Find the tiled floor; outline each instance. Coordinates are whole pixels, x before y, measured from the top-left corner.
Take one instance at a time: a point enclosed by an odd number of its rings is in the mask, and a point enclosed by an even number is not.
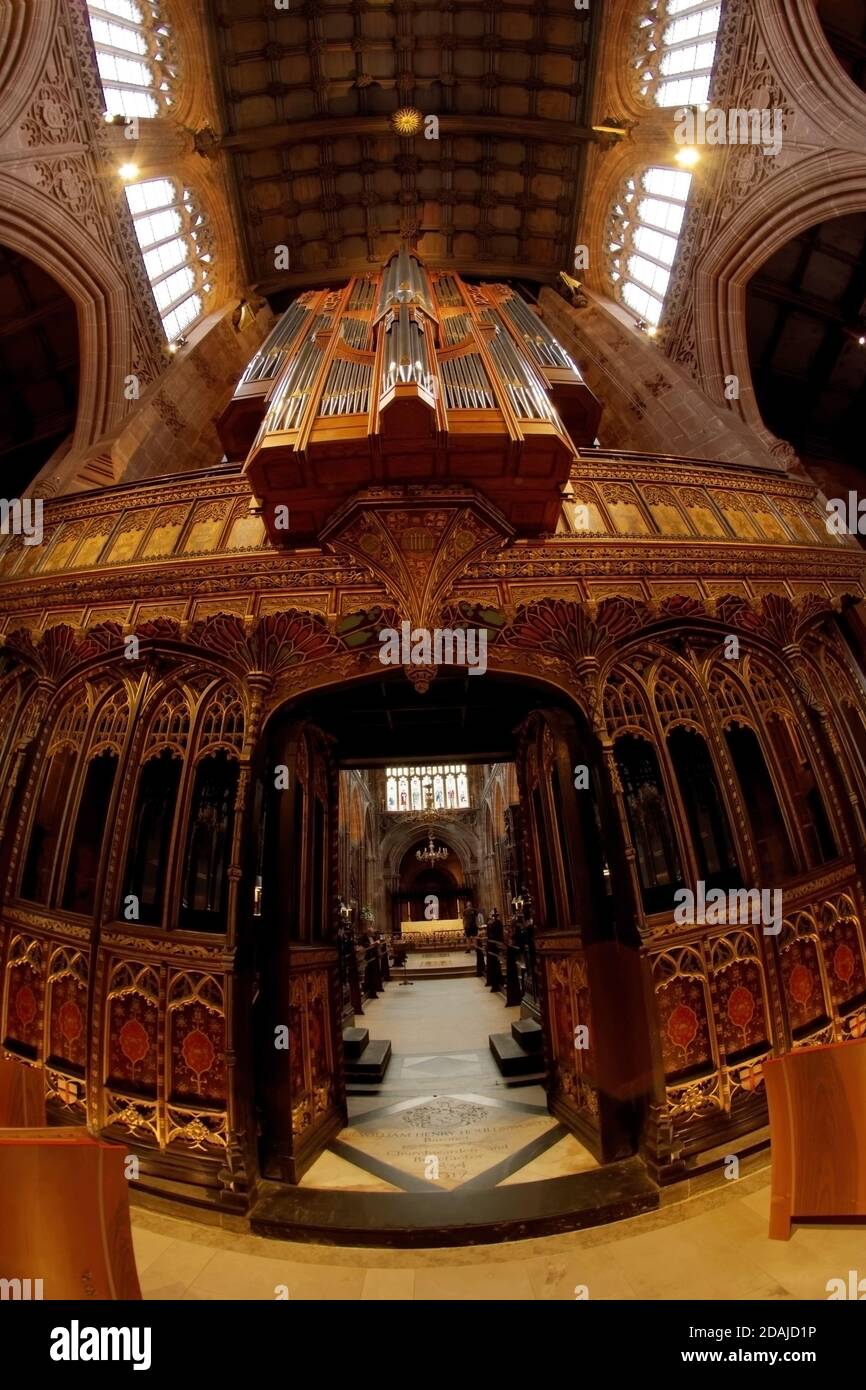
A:
[[[550,1116],[541,1086],[506,1087],[491,1054],[487,1036],[492,1032],[508,1032],[520,1009],[504,1007],[501,995],[493,995],[477,977],[420,981],[404,986],[391,981],[379,999],[367,1004],[362,1023],[374,1038],[391,1038],[394,1053],[383,1085],[374,1096],[349,1096],[350,1124],[304,1176],[301,1187],[365,1192],[452,1191],[467,1183],[488,1187],[581,1172],[596,1165],[592,1155]]]
[[[134,1209],[134,1239],[145,1299],[437,1300],[574,1300],[578,1289],[594,1300],[826,1299],[827,1281],[857,1269],[866,1276],[866,1230],[862,1227],[803,1227],[787,1243],[768,1240],[769,1174],[765,1168],[721,1188],[612,1225],[516,1243],[414,1251],[328,1247],[266,1239]],[[305,1177],[302,1186],[363,1192],[452,1191],[464,1185],[505,1185],[580,1171],[594,1161],[571,1136],[560,1136],[537,1086],[507,1090],[488,1052],[487,1033],[507,1030],[518,1010],[508,1010],[474,978],[390,985],[360,1020],[375,1037],[391,1037],[396,1055],[380,1094],[350,1098],[350,1125]]]
[[[861,1227],[802,1227],[786,1243],[767,1239],[769,1191],[764,1171],[731,1187],[619,1223],[572,1234],[492,1246],[420,1251],[389,1251],[300,1245],[239,1234],[135,1210],[134,1237],[140,1277],[145,1299],[332,1300],[573,1300],[585,1285],[590,1300],[827,1299],[827,1280],[846,1277],[852,1268],[866,1274],[866,1231]]]

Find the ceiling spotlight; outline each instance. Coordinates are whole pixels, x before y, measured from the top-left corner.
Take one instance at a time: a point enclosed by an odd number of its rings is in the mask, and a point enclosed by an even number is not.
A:
[[[686,146],[678,151],[676,155],[676,160],[682,167],[693,167],[700,161],[700,152],[693,146]]]
[[[423,113],[416,108],[405,107],[399,109],[391,116],[390,121],[393,131],[403,137],[410,137],[416,135],[423,125]]]
[[[866,336],[861,335],[858,339],[858,344],[861,346],[866,346]]]
[[[114,124],[115,120],[115,115],[109,111],[105,111],[103,115],[103,119],[105,123],[110,124]]]
[[[136,178],[139,172],[138,166],[132,163],[125,163],[119,167],[118,172],[119,176],[125,181],[129,181]]]

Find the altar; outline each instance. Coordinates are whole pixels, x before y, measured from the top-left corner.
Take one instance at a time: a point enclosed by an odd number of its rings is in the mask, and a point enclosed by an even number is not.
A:
[[[464,933],[462,919],[458,918],[452,919],[436,919],[428,920],[423,918],[418,920],[404,920],[400,923],[402,936],[406,937],[412,935],[428,935],[432,932],[443,932],[458,933],[462,937]]]

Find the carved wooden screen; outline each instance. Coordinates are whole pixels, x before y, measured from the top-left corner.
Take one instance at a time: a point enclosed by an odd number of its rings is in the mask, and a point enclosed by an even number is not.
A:
[[[273,737],[265,765],[269,785],[262,873],[261,916],[256,925],[259,996],[255,1008],[258,1086],[262,1134],[262,1168],[266,1175],[295,1183],[345,1122],[345,1088],[343,1080],[340,993],[335,919],[338,775],[326,736],[305,720],[284,725]]]
[[[589,731],[579,732],[575,719],[561,710],[535,711],[519,730],[517,764],[537,930],[535,942],[539,965],[542,1016],[551,1079],[548,1094],[550,1108],[599,1156],[608,1159],[632,1152],[646,1064],[646,1025],[634,931],[634,912],[618,822],[602,770],[600,749]]]

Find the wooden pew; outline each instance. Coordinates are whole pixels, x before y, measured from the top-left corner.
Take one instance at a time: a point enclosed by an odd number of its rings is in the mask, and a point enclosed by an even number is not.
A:
[[[45,1097],[45,1070],[41,1067],[34,1067],[8,1057],[0,1056],[0,1127],[19,1127],[44,1126],[46,1122]]]
[[[790,1239],[792,1221],[807,1218],[843,1219],[866,1216],[866,1039],[799,1049],[764,1063],[763,1069],[769,1106],[772,1158],[772,1182],[769,1236],[773,1239]]]
[[[128,1186],[124,1173],[124,1148],[97,1141],[81,1128],[26,1129],[0,1129],[0,1280],[40,1281],[44,1300],[140,1300],[141,1294],[132,1243]]]

